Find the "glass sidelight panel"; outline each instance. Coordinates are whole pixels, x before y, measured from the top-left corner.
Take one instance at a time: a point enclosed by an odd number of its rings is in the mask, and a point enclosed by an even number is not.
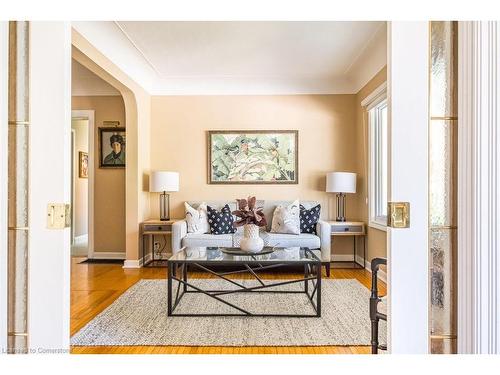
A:
[[[431,55],[430,70],[431,74],[430,81],[430,113],[431,117],[447,117],[456,115],[457,111],[456,107],[457,99],[457,61],[456,57],[457,47],[457,22],[442,22],[436,21],[431,23]]]
[[[27,249],[28,243],[28,232],[25,230],[10,230],[8,241],[8,258],[9,280],[8,307],[8,326],[9,336],[8,341],[9,349],[13,353],[21,353],[25,351],[27,347],[27,294],[28,270],[27,263],[28,261],[27,252],[19,250]]]
[[[456,171],[454,167],[456,163],[455,157],[456,147],[456,131],[457,121],[453,120],[432,120],[430,125],[429,134],[430,139],[429,148],[430,166],[429,164],[430,205],[429,209],[430,215],[430,225],[434,227],[437,226],[453,226],[455,221],[454,218],[456,212],[455,201],[456,203],[455,190]]]
[[[454,250],[456,246],[456,229],[445,228],[443,229],[437,229],[433,228],[431,231],[431,317],[430,325],[431,329],[431,335],[442,335],[446,334],[450,335],[456,331],[456,325],[455,314],[451,313],[456,310],[456,300],[455,279],[454,281],[456,259]]]
[[[29,47],[28,43],[29,33],[29,22],[9,22],[9,92],[8,120],[9,125],[8,134],[8,267],[8,305],[7,309],[8,343],[8,349],[10,353],[26,353],[28,348],[28,231],[29,219],[28,200],[29,136]]]
[[[457,142],[457,23],[448,21],[435,21],[431,23],[430,80],[429,160],[429,197],[430,295],[430,333],[432,353],[456,353],[456,315],[457,283],[456,279],[457,267],[456,259],[457,249],[457,231],[456,227],[457,197],[456,186]]]

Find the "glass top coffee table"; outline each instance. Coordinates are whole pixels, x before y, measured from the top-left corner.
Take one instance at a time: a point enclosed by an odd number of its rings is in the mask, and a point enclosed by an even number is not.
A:
[[[168,316],[228,316],[321,317],[321,262],[312,249],[295,247],[285,248],[276,248],[270,253],[259,255],[254,254],[240,255],[228,254],[235,249],[214,247],[186,247],[168,259]],[[303,276],[292,279],[266,279],[260,276],[260,272],[284,267],[294,265],[303,268]],[[209,279],[188,279],[188,266],[191,271],[203,271],[211,275]],[[179,306],[189,294],[191,301],[179,310]],[[208,304],[217,306],[211,312],[205,309]],[[230,266],[230,269],[223,272],[221,266]],[[202,298],[198,301],[192,300],[197,295]]]

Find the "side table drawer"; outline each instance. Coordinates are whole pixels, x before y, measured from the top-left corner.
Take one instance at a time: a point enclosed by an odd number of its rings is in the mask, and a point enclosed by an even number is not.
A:
[[[364,231],[363,226],[348,226],[350,225],[342,226],[336,225],[331,227],[331,232],[334,233],[363,233]]]
[[[172,229],[172,225],[170,224],[144,224],[144,231],[166,231],[164,232],[171,231]]]

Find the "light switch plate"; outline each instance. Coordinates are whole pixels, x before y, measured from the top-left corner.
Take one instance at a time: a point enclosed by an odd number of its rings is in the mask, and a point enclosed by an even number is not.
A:
[[[59,203],[49,203],[47,207],[47,229],[63,229],[71,225],[71,208],[69,204]]]

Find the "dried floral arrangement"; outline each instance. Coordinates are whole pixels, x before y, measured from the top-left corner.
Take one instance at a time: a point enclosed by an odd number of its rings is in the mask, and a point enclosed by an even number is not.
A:
[[[248,199],[237,199],[238,205],[238,210],[231,212],[240,219],[234,222],[234,227],[239,227],[243,226],[247,224],[254,224],[260,227],[263,227],[267,225],[267,222],[264,215],[262,211],[262,207],[256,207],[256,196],[252,197],[248,197]]]

